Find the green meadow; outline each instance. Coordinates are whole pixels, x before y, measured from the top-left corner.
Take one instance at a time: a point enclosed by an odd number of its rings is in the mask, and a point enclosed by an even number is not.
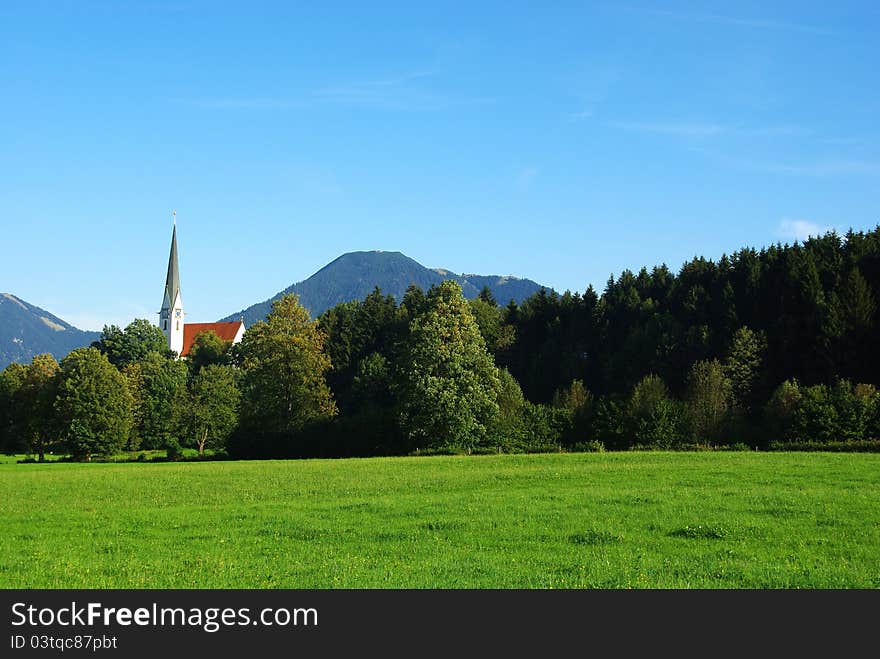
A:
[[[630,452],[614,453],[241,462],[0,464],[0,588],[880,588],[880,454],[714,452],[710,453]]]

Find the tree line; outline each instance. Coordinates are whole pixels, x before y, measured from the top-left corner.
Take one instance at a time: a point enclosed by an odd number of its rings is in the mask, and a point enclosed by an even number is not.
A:
[[[880,410],[877,294],[880,289],[880,229],[867,232],[830,233],[796,244],[741,250],[716,262],[696,257],[674,274],[665,265],[610,277],[602,294],[540,291],[520,304],[499,305],[487,288],[474,300],[465,300],[458,284],[450,280],[424,291],[412,285],[400,301],[376,289],[363,300],[343,303],[312,319],[294,295],[276,301],[268,318],[247,328],[242,343],[233,346],[211,333],[199,334],[187,359],[177,360],[158,327],[138,319],[125,328],[105,327],[99,340],[57,362],[49,355],[36,356],[29,365],[12,364],[0,374],[0,449],[43,457],[50,450],[84,460],[125,450],[164,449],[174,458],[185,447],[238,457],[287,457],[705,447],[877,450],[880,446]]]

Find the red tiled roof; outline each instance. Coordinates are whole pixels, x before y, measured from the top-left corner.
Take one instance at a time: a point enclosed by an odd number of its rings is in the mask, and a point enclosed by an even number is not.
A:
[[[239,329],[244,324],[240,321],[232,322],[198,323],[188,323],[184,324],[183,346],[180,357],[188,355],[197,334],[208,331],[212,331],[220,338],[226,341],[233,341]]]

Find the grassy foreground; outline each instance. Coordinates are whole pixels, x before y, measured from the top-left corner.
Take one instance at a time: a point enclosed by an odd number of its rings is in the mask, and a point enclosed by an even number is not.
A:
[[[880,587],[880,454],[731,453],[627,453],[163,464],[0,464],[0,588],[303,588],[446,587],[509,588]]]

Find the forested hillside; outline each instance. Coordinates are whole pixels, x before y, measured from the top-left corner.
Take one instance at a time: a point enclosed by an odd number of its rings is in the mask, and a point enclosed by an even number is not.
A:
[[[877,302],[880,291],[880,227],[869,232],[825,235],[800,244],[744,249],[714,261],[696,257],[675,273],[663,265],[611,278],[603,291],[558,294],[541,289],[522,303],[499,304],[488,286],[468,300],[458,282],[447,279],[424,290],[413,282],[399,300],[377,288],[362,299],[337,304],[314,319],[294,294],[276,299],[266,320],[249,325],[241,344],[233,346],[211,333],[200,334],[185,361],[168,352],[163,333],[145,319],[105,329],[95,346],[74,351],[58,363],[49,355],[37,355],[28,366],[14,363],[0,373],[0,447],[39,455],[59,450],[81,460],[140,448],[165,449],[172,459],[185,447],[239,457],[278,457],[616,450],[642,448],[880,450],[880,411]]]
[[[595,394],[625,394],[645,375],[653,373],[661,377],[674,394],[683,393],[690,366],[700,360],[725,358],[740,328],[749,328],[761,348],[762,360],[759,382],[765,391],[790,378],[804,384],[831,383],[837,378],[876,383],[880,377],[877,302],[880,295],[880,227],[870,232],[831,233],[793,245],[776,245],[760,250],[745,248],[714,261],[699,257],[684,264],[677,273],[664,266],[624,272],[608,281],[601,295],[589,288],[583,293],[556,295],[541,291],[520,306],[510,305],[503,319],[515,329],[515,340],[509,348],[497,352],[498,362],[512,371],[530,400],[548,403],[557,389],[578,378]]]
[[[483,287],[488,287],[498,299],[505,303],[512,299],[520,302],[540,289],[541,285],[531,280],[504,276],[460,275],[441,269],[428,269],[400,252],[365,251],[343,254],[304,281],[294,284],[267,300],[230,315],[222,320],[244,320],[246,326],[266,318],[274,301],[289,293],[298,295],[301,304],[315,317],[337,304],[364,299],[376,286],[399,301],[410,285],[415,285],[425,290],[447,279],[458,281],[466,298],[475,298]]]

